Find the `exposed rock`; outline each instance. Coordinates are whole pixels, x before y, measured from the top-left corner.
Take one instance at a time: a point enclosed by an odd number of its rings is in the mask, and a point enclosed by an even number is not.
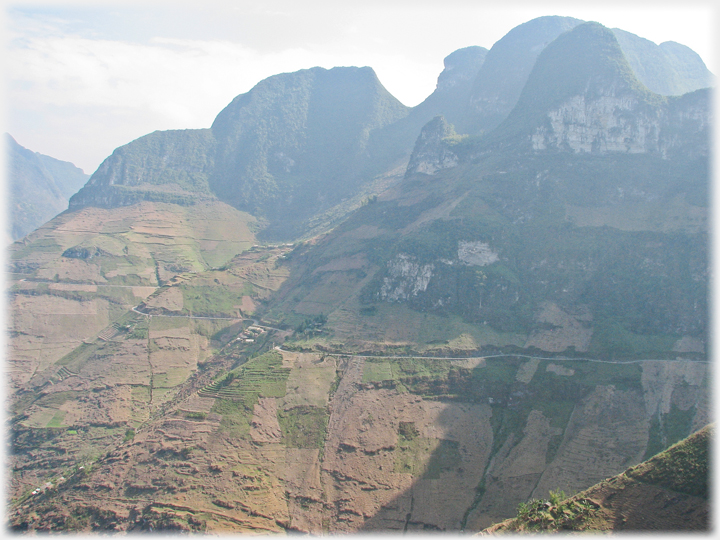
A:
[[[416,173],[421,173],[431,175],[442,169],[451,168],[457,165],[459,156],[451,149],[448,139],[456,135],[453,127],[441,116],[437,116],[424,126],[417,140],[405,174],[406,177]]]
[[[399,301],[408,299],[427,289],[430,280],[433,274],[434,264],[420,264],[414,257],[404,254],[400,254],[388,263],[388,277],[384,278],[383,284],[380,289],[380,299],[388,301]]]
[[[458,244],[458,259],[464,264],[472,266],[485,266],[493,263],[499,260],[498,254],[493,251],[488,243],[480,242],[460,241]]]

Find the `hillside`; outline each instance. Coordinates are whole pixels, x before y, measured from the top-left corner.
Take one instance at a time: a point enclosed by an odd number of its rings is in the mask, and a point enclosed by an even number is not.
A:
[[[29,150],[18,144],[9,134],[4,134],[9,166],[8,174],[10,202],[10,235],[13,241],[23,237],[61,212],[67,209],[69,198],[83,186],[89,177],[80,169],[68,162],[61,161]]]
[[[561,496],[553,494],[550,501],[533,501],[521,506],[517,517],[485,529],[481,534],[516,533],[535,533],[545,531],[655,531],[680,532],[709,530],[709,492],[710,446],[714,430],[708,426],[648,460],[583,491],[568,499],[560,500]]]
[[[296,249],[289,281],[273,299],[266,317],[291,322],[301,316],[325,314],[332,330],[312,342],[334,350],[410,347],[415,351],[464,349],[486,351],[509,346],[606,358],[673,358],[679,343],[695,343],[699,359],[704,353],[706,317],[707,214],[708,94],[701,91],[668,102],[646,90],[631,74],[610,31],[589,23],[563,35],[542,53],[517,106],[506,121],[484,139],[455,137],[447,123],[438,118],[424,127],[404,180],[362,208],[327,235]],[[608,117],[628,127],[621,145],[610,144],[618,131]],[[639,124],[655,117],[655,140]],[[561,73],[571,73],[576,77],[559,92]],[[404,322],[400,326],[388,323],[399,316]],[[603,94],[604,87],[612,88],[613,98]],[[582,72],[573,62],[590,64]],[[598,101],[608,104],[605,110],[593,104]],[[564,103],[577,104],[577,114]],[[592,49],[594,35],[600,47]]]
[[[13,530],[91,532],[109,531],[286,532],[478,531],[516,514],[517,505],[561,491],[574,494],[640,463],[709,423],[711,370],[708,357],[709,90],[663,96],[648,89],[632,69],[614,32],[596,23],[544,17],[514,31],[490,50],[468,47],[448,56],[434,93],[419,107],[408,110],[384,90],[370,68],[313,69],[271,77],[229,103],[209,129],[152,133],[114,151],[71,202],[71,208],[11,247],[9,363],[11,422],[9,521]],[[516,96],[465,133],[453,121],[465,121],[477,79],[495,63],[499,85],[516,55],[522,68],[511,81]]]

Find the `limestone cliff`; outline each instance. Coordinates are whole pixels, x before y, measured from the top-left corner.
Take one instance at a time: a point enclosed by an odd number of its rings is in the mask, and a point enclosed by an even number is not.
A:
[[[688,140],[701,143],[695,154],[706,155],[709,115],[709,91],[697,91],[693,97],[667,98],[651,92],[634,75],[613,32],[597,23],[585,23],[558,38],[541,53],[515,109],[489,138],[501,144],[513,135],[520,149],[525,145],[516,138],[524,130],[527,134],[526,144],[534,151],[568,151],[576,153],[649,153],[665,155],[687,145]]]
[[[458,162],[458,156],[452,149],[452,145],[458,139],[454,129],[442,116],[437,116],[424,126],[417,140],[406,171],[406,177],[414,173],[434,174],[439,170],[454,167]]]

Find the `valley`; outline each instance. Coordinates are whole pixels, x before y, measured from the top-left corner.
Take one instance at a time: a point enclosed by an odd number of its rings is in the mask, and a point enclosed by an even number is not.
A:
[[[386,91],[370,68],[318,68],[270,77],[228,104],[208,129],[154,132],[117,149],[70,200],[69,209],[12,245],[9,251],[8,407],[11,427],[9,522],[14,531],[273,533],[480,531],[515,515],[519,505],[562,491],[571,496],[637,465],[712,422],[710,406],[708,221],[710,93],[688,76],[682,95],[666,95],[640,66],[657,56],[637,54],[635,37],[575,19],[545,16],[518,27],[489,50],[468,47],[449,56],[435,92],[416,108],[408,109]]]

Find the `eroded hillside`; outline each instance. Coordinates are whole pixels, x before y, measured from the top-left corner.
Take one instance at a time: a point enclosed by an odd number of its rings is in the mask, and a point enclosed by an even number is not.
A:
[[[203,375],[179,386],[174,398],[165,402],[162,416],[153,415],[137,432],[125,434],[125,441],[107,450],[96,461],[84,460],[85,468],[56,466],[53,487],[15,506],[13,524],[38,530],[89,529],[141,530],[151,528],[204,530],[340,532],[380,530],[479,530],[513,514],[517,504],[555,489],[574,492],[634,465],[655,451],[708,421],[706,365],[687,361],[647,361],[623,364],[525,358],[511,356],[457,359],[344,356],[273,350],[226,372],[233,364],[212,362]],[[151,344],[182,343],[181,328],[174,331],[150,331]]]

